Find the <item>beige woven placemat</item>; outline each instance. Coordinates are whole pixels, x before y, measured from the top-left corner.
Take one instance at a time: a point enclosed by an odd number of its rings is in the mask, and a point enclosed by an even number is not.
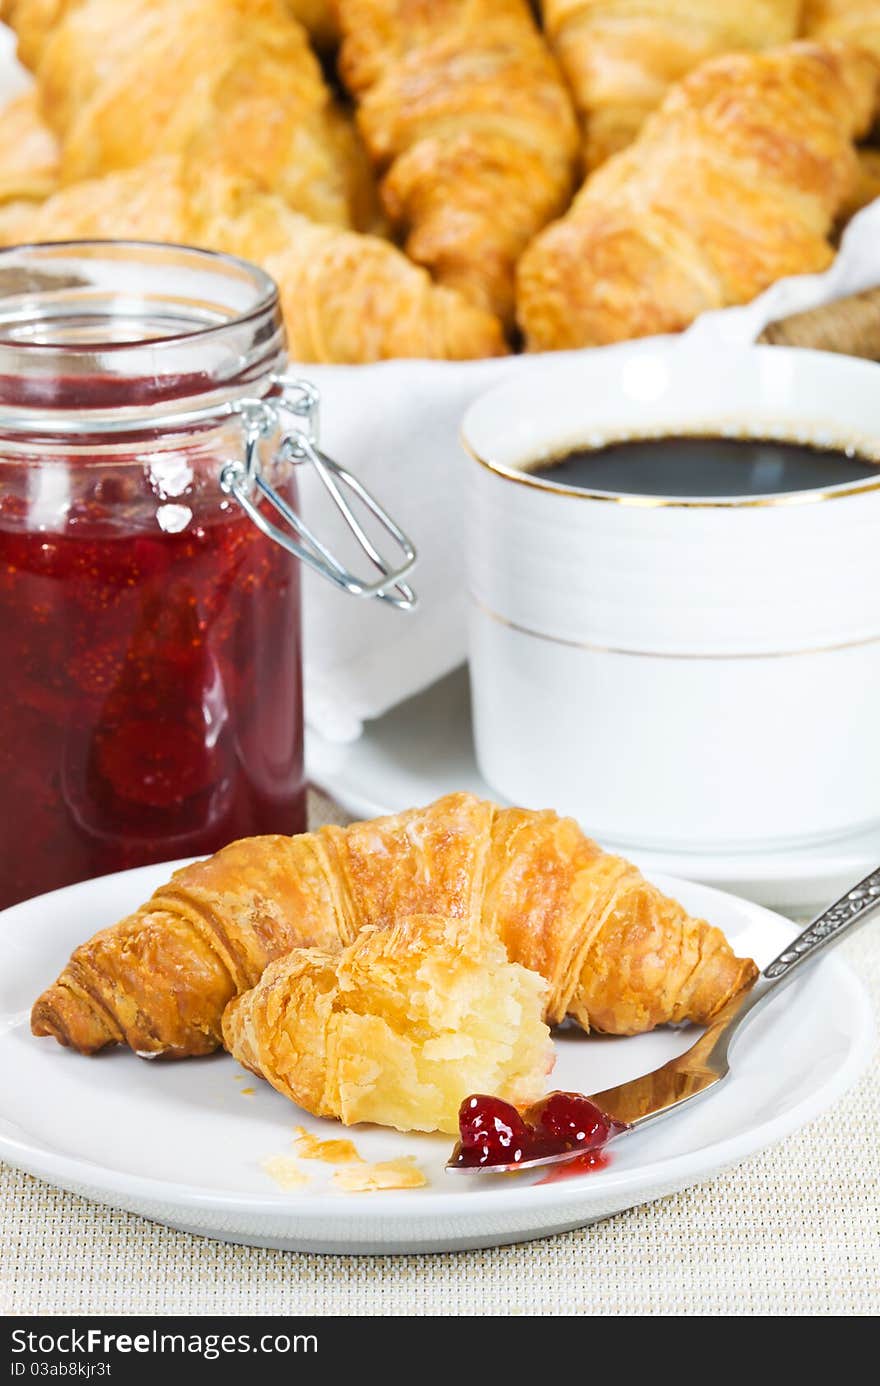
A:
[[[429,1256],[376,1258],[313,1256],[225,1245],[165,1229],[134,1216],[94,1206],[0,1166],[0,1310],[8,1314],[121,1314],[522,1315],[622,1314],[871,1315],[880,1311],[880,1067],[876,1064],[855,1091],[821,1120],[735,1170],[707,1184],[576,1232],[497,1250]],[[880,1012],[880,924],[845,944],[850,962],[861,976]],[[315,798],[311,809],[318,820],[333,816],[332,807]]]

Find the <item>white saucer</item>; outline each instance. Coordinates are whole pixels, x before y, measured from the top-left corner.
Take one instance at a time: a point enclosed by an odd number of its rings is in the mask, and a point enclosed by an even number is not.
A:
[[[537,1183],[535,1174],[493,1180],[447,1176],[442,1169],[452,1139],[358,1125],[347,1132],[367,1161],[414,1156],[427,1181],[424,1187],[381,1193],[342,1193],[333,1185],[331,1169],[319,1162],[299,1162],[308,1184],[281,1189],[263,1166],[268,1157],[295,1157],[293,1138],[297,1125],[325,1138],[342,1134],[339,1124],[310,1117],[224,1055],[178,1063],[143,1063],[126,1050],[87,1059],[29,1033],[28,1009],[80,941],[127,912],[167,878],[171,867],[159,865],[85,882],[18,905],[0,914],[0,1159],[92,1200],[210,1237],[298,1251],[366,1253],[421,1252],[500,1245],[576,1227],[700,1182],[787,1135],[827,1109],[858,1079],[873,1050],[873,1026],[865,991],[842,961],[832,955],[754,1017],[737,1042],[731,1074],[715,1092],[669,1121],[625,1137],[611,1149],[609,1167],[553,1183]],[[565,1031],[557,1037],[553,1086],[593,1092],[651,1070],[689,1047],[695,1031],[668,1028],[624,1040]],[[658,876],[656,884],[723,928],[736,950],[765,965],[794,937],[794,926],[760,907],[691,883]]]
[[[463,667],[367,726],[359,741],[345,745],[331,744],[310,728],[306,736],[306,758],[309,778],[352,814],[362,817],[397,812],[453,791],[468,790],[485,798],[499,798],[481,777],[474,758],[468,677]],[[728,890],[768,906],[801,916],[820,909],[880,863],[880,827],[833,843],[796,850],[743,854],[640,852],[619,848],[623,854],[635,859],[647,874],[668,873]]]

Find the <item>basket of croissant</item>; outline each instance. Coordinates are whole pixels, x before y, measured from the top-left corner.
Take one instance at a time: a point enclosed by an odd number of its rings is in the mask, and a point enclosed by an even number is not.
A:
[[[0,0],[9,60],[0,64],[3,139],[0,143],[0,242],[116,238],[171,241],[232,253],[265,267],[279,284],[290,355],[321,393],[323,445],[389,505],[418,546],[421,609],[403,634],[384,611],[350,611],[339,594],[306,573],[303,591],[309,647],[305,673],[310,722],[331,740],[352,738],[364,723],[453,669],[465,658],[460,421],[474,399],[509,374],[528,382],[548,352],[592,350],[708,322],[793,281],[805,287],[784,312],[877,283],[876,222],[880,149],[872,147],[880,98],[880,6],[876,0],[603,0],[239,0]],[[871,298],[834,347],[880,355],[877,298]],[[375,684],[379,653],[396,664],[395,693]],[[320,501],[305,479],[306,512]],[[818,344],[808,321],[801,344]]]
[[[880,96],[880,8],[876,0],[542,0],[155,0],[0,0],[9,54],[0,71],[3,140],[0,144],[0,242],[127,237],[190,244],[234,254],[262,265],[279,284],[290,353],[322,396],[322,443],[390,506],[419,546],[421,611],[409,624],[413,645],[383,611],[350,612],[337,592],[305,575],[305,620],[311,635],[306,674],[310,722],[332,740],[355,736],[363,722],[453,669],[465,656],[460,420],[474,398],[509,374],[528,380],[546,352],[592,350],[653,334],[680,333],[709,309],[727,315],[794,275],[805,288],[785,312],[878,282],[864,258],[876,259],[872,201],[880,189],[880,149],[872,147]],[[857,329],[861,352],[880,354],[876,297],[864,306]],[[393,658],[399,676],[393,697],[373,685],[377,650]]]
[[[16,34],[18,58],[33,80],[4,110],[0,161],[0,241],[107,237],[172,241],[232,252],[265,266],[281,285],[291,354],[299,362],[358,365],[401,358],[467,360],[598,345],[685,328],[702,311],[745,303],[782,276],[822,271],[831,263],[840,226],[880,190],[880,151],[856,147],[869,137],[879,101],[880,11],[874,0],[668,0],[663,6],[591,0],[544,0],[538,14],[523,0],[113,0],[1,0],[0,15]]]

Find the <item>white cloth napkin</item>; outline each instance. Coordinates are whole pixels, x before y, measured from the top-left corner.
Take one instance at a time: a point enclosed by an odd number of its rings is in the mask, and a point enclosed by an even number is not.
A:
[[[497,361],[449,363],[399,361],[364,367],[304,367],[301,373],[319,388],[322,398],[322,443],[326,451],[356,473],[417,543],[420,559],[411,579],[420,599],[417,611],[408,614],[342,594],[311,572],[304,577],[306,715],[310,725],[331,741],[355,740],[365,720],[378,716],[458,666],[466,657],[465,611],[466,597],[462,528],[464,457],[457,436],[467,406],[484,391],[516,372],[522,376],[524,389],[535,367],[546,366],[547,356],[520,356]],[[701,350],[752,341],[768,322],[880,283],[880,200],[852,220],[833,266],[825,273],[781,280],[749,305],[704,314],[680,340],[684,349],[699,344]],[[305,477],[302,492],[307,518],[316,513],[318,487],[313,477]]]
[[[462,542],[463,461],[457,439],[458,423],[472,399],[504,377],[512,363],[494,360],[469,363],[393,362],[361,367],[305,366],[298,373],[318,387],[321,395],[321,444],[326,453],[353,471],[414,541],[420,557],[411,579],[420,603],[412,614],[340,592],[315,573],[304,572],[304,619],[306,710],[308,722],[330,740],[355,740],[363,723],[441,677],[464,659],[465,599]],[[316,477],[305,474],[299,490],[306,517],[315,529],[338,536],[338,526],[332,525]],[[394,546],[385,540],[379,546],[390,556]],[[367,574],[370,565],[362,559],[357,570]],[[350,547],[344,556],[355,565]]]

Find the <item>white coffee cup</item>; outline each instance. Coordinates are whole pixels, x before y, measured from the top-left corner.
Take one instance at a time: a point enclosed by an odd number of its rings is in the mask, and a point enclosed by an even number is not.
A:
[[[823,489],[748,498],[662,498],[570,489],[528,474],[529,467],[579,447],[639,435],[736,433],[849,447],[880,461],[880,366],[836,355],[775,347],[748,347],[702,358],[682,341],[653,339],[545,362],[529,380],[505,383],[480,398],[465,415],[462,440],[470,456],[467,510],[471,664],[477,757],[483,777],[506,800],[572,814],[595,836],[625,846],[664,850],[755,850],[808,845],[880,823],[880,476]]]

